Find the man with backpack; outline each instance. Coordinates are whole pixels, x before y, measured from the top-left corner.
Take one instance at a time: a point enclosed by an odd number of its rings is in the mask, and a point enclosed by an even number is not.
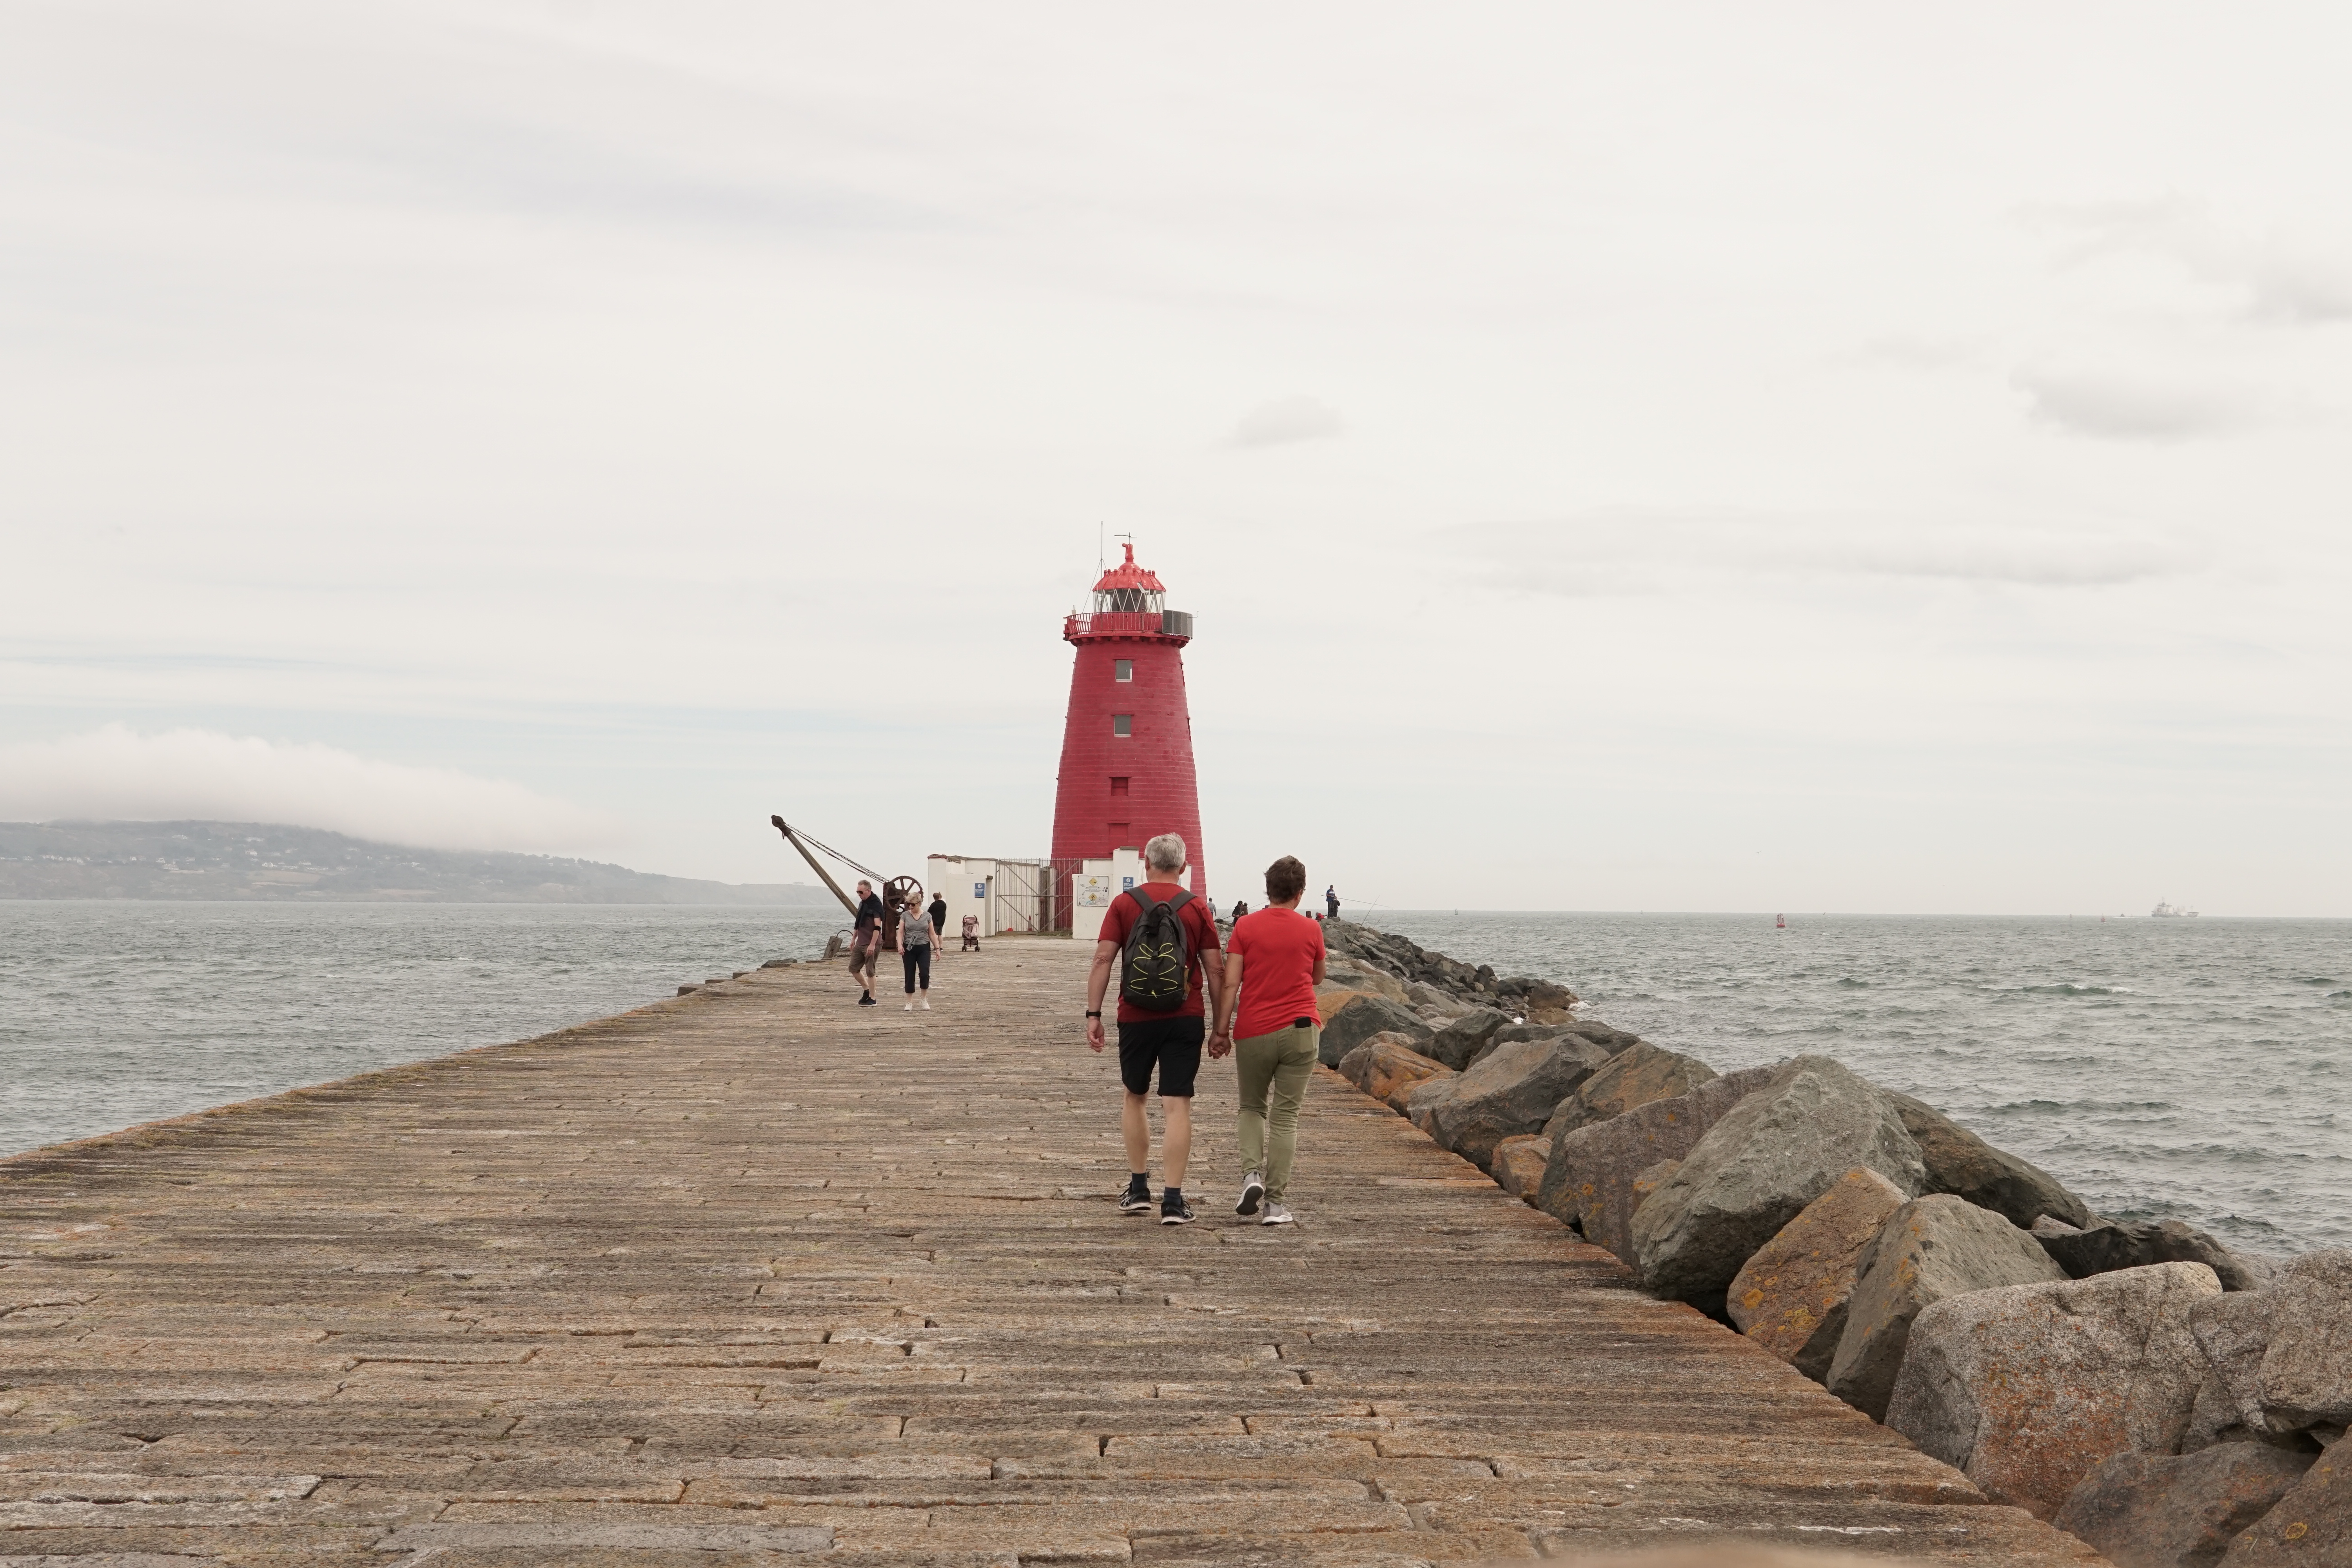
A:
[[[1181,837],[1164,833],[1144,846],[1145,882],[1119,895],[1107,910],[1088,981],[1086,1024],[1089,1048],[1099,1053],[1107,1045],[1102,1006],[1116,971],[1120,1072],[1125,1093],[1122,1125],[1131,1179],[1118,1205],[1124,1214],[1148,1213],[1151,1205],[1149,1175],[1150,1137],[1146,1109],[1156,1068],[1165,1125],[1161,1224],[1180,1226],[1194,1218],[1181,1189],[1191,1144],[1191,1103],[1206,1031],[1204,996],[1217,994],[1224,961],[1216,927],[1202,901],[1179,884],[1190,853]]]

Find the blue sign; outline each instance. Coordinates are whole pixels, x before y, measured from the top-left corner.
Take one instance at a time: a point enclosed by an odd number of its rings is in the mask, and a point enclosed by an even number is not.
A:
[[[987,894],[985,882],[975,882],[973,886],[972,898],[977,900],[985,900]]]
[[[1124,877],[1122,880],[1122,890],[1132,890],[1137,883],[1133,877]]]

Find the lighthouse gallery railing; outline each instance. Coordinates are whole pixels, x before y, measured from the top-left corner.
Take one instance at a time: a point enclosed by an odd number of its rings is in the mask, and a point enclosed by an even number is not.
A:
[[[1189,637],[1192,635],[1192,616],[1189,612],[1166,611],[1162,612],[1107,612],[1073,614],[1066,618],[1065,638],[1080,636],[1167,636]]]

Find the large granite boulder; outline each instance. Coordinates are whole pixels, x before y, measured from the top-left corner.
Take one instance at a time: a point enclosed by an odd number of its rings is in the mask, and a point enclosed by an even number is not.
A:
[[[1845,1324],[1860,1255],[1906,1200],[1905,1194],[1883,1175],[1859,1166],[1844,1173],[1746,1262],[1729,1288],[1726,1310],[1739,1331],[1817,1382],[1825,1382]]]
[[[1569,1031],[1579,1034],[1614,1054],[1639,1043],[1639,1037],[1632,1031],[1621,1030],[1597,1020],[1580,1019],[1570,1021],[1565,1026]]]
[[[1580,999],[1574,992],[1557,984],[1532,977],[1513,977],[1498,983],[1496,994],[1507,1005],[1514,1005],[1530,1024],[1565,1023],[1570,1019],[1571,1010]]]
[[[1859,1165],[1877,1171],[1908,1196],[1918,1192],[1925,1174],[1918,1151],[1888,1095],[1829,1058],[1807,1055],[1781,1063],[1766,1087],[1743,1099],[1692,1148],[1674,1178],[1645,1201],[1632,1220],[1638,1269],[1648,1288],[1664,1296],[1703,1301],[1725,1290],[1747,1259],[1848,1170]]]
[[[1374,967],[1342,959],[1328,962],[1324,987],[1318,990],[1318,1003],[1322,1000],[1326,990],[1368,992],[1410,1006],[1412,1000],[1407,986],[1396,978]]]
[[[2062,1280],[2064,1276],[2032,1237],[2000,1215],[1951,1194],[1930,1194],[1903,1205],[1859,1253],[1845,1320],[1824,1380],[1829,1390],[1874,1418],[1884,1419],[1916,1317],[1935,1301],[1972,1292]]]
[[[1433,1030],[1409,1009],[1386,998],[1367,993],[1349,993],[1334,1007],[1322,1009],[1325,1020],[1319,1037],[1318,1058],[1323,1065],[1336,1068],[1348,1052],[1377,1034],[1392,1031],[1419,1045],[1432,1037]]]
[[[2272,1287],[2198,1303],[2189,1325],[2210,1370],[2183,1446],[2189,1450],[2216,1442],[2255,1441],[2297,1447],[2335,1440],[2352,1418],[2352,1251],[2305,1254],[2281,1267]]]
[[[2301,1479],[2270,1510],[2242,1532],[2221,1560],[2221,1568],[2332,1568],[2352,1562],[2352,1450],[2339,1443],[2317,1458]]]
[[[1383,1032],[1354,1048],[1341,1060],[1339,1070],[1367,1094],[1402,1111],[1407,1093],[1421,1083],[1434,1078],[1451,1076],[1449,1069],[1413,1050],[1403,1035]]]
[[[1654,1189],[1637,1184],[1636,1178],[1663,1161],[1679,1161],[1739,1100],[1768,1083],[1776,1069],[1763,1066],[1714,1079],[1685,1095],[1640,1107],[1611,1121],[1588,1125],[1556,1138],[1535,1205],[1564,1222],[1579,1226],[1587,1240],[1607,1248],[1630,1264],[1634,1258],[1631,1229],[1633,1215]]]
[[[2257,1388],[2263,1424],[2273,1432],[2319,1431],[2331,1442],[2352,1420],[2352,1250],[2333,1250],[2303,1255],[2284,1265],[2268,1294],[2274,1303],[2267,1345],[2260,1363]]]
[[[2203,1264],[2175,1262],[2075,1279],[1947,1296],[1918,1313],[1885,1417],[1887,1426],[1964,1472],[1990,1495],[2049,1520],[2093,1468],[2118,1452],[2175,1453],[2186,1428],[2206,1363],[2189,1330],[2191,1307],[2221,1291],[2217,1277]]]
[[[2200,1301],[2191,1308],[2189,1328],[2208,1367],[2181,1447],[2189,1452],[2218,1442],[2294,1440],[2291,1434],[2273,1432],[2263,1412],[2260,1379],[2263,1362],[2269,1346],[2276,1298],[2269,1291],[2243,1291]]]
[[[2163,1262],[2200,1262],[2212,1268],[2227,1291],[2260,1289],[2271,1278],[2267,1266],[2238,1257],[2211,1237],[2179,1221],[2137,1222],[2102,1219],[2071,1234],[2046,1226],[2040,1234],[2044,1247],[2070,1277],[2078,1279]]]
[[[1925,1192],[1954,1194],[2002,1215],[2018,1227],[2031,1229],[2040,1216],[2050,1215],[2078,1228],[2092,1224],[2088,1207],[2053,1178],[2028,1162],[1993,1147],[1914,1097],[1893,1093],[1905,1126],[1918,1145],[1927,1173]]]
[[[1438,1142],[1484,1169],[1489,1166],[1495,1146],[1505,1138],[1538,1132],[1555,1104],[1611,1059],[1604,1051],[1574,1036],[1554,1039],[1517,1041],[1497,1046],[1464,1071],[1442,1106],[1435,1110],[1431,1131]]]
[[[2312,1466],[2314,1456],[2246,1444],[2231,1444],[2183,1457],[2125,1451],[2100,1463],[2069,1495],[2051,1522],[2103,1552],[2119,1568],[2213,1568],[2240,1532],[2267,1513]]]
[[[1401,1110],[1416,1127],[1434,1140],[1436,1134],[1434,1119],[1438,1109],[1454,1093],[1462,1075],[1447,1070],[1438,1076],[1423,1080],[1403,1090]]]
[[[1546,1135],[1554,1137],[1591,1122],[1607,1120],[1653,1101],[1678,1097],[1717,1076],[1710,1067],[1696,1058],[1637,1041],[1606,1058],[1606,1064],[1586,1079],[1574,1094],[1559,1102],[1544,1128]]]
[[[1497,1031],[1514,1022],[1508,1016],[1488,1009],[1482,1009],[1462,1016],[1434,1032],[1428,1043],[1421,1047],[1424,1054],[1458,1072],[1466,1068],[1476,1056],[1491,1043]]]
[[[1549,1141],[1533,1134],[1507,1137],[1496,1146],[1489,1168],[1497,1184],[1511,1194],[1531,1204],[1549,1153]]]

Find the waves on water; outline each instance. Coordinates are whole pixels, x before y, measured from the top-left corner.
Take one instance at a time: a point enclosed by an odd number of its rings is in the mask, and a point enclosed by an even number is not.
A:
[[[2181,1217],[2247,1249],[2273,1254],[2352,1245],[2352,989],[2335,977],[2352,974],[2352,921],[2032,920],[1793,916],[1778,931],[1771,917],[1375,912],[1367,921],[1456,957],[1566,983],[1585,999],[1580,1011],[1731,1070],[1814,1050],[1934,1104],[1979,1134],[2051,1170],[2101,1213],[2120,1217]]]
[[[841,911],[645,906],[314,905],[28,901],[0,901],[0,1153],[13,1152],[447,1052],[533,1036],[657,1001],[683,984],[755,966],[768,957],[812,957],[842,922]]]

